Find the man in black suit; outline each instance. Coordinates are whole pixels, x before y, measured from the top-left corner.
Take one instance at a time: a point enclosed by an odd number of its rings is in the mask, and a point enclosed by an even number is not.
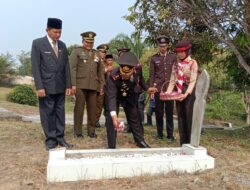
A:
[[[62,20],[55,18],[48,18],[47,27],[46,31],[47,35],[41,38],[35,39],[32,44],[31,58],[32,64],[32,70],[35,82],[37,93],[39,100],[39,107],[41,122],[46,138],[45,143],[47,150],[55,148],[58,144],[61,146],[69,148],[73,146],[65,141],[64,137],[65,123],[65,95],[71,95],[71,83],[70,74],[67,51],[66,45],[61,41],[59,39],[61,35],[62,25]]]

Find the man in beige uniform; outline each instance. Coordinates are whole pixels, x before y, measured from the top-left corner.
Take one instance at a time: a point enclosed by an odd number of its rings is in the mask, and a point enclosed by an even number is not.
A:
[[[100,128],[101,126],[99,122],[101,115],[104,102],[104,94],[101,87],[101,86],[100,82],[98,85],[96,103],[96,121],[95,126],[96,128]],[[103,78],[105,74],[105,58],[107,51],[109,48],[110,47],[106,44],[102,44],[98,46],[97,45],[97,49],[100,57],[101,58],[102,72]]]
[[[83,138],[82,130],[82,126],[83,118],[85,103],[86,101],[87,109],[87,126],[88,136],[91,138],[98,138],[95,132],[96,112],[96,96],[98,84],[102,87],[104,82],[104,78],[102,73],[102,69],[101,60],[97,52],[93,49],[94,41],[94,37],[97,35],[93,32],[89,31],[90,32],[85,32],[81,34],[83,41],[82,39],[83,47],[78,47],[72,51],[69,59],[71,72],[72,88],[72,94],[75,94],[76,100],[74,110],[74,136],[77,138]]]

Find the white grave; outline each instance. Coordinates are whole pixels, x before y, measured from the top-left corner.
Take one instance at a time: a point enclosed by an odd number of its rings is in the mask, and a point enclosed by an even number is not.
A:
[[[49,155],[49,160],[47,168],[47,182],[59,182],[70,181],[87,180],[108,179],[129,177],[145,175],[165,174],[172,171],[185,172],[191,173],[214,168],[214,158],[207,155],[207,150],[202,147],[194,147],[188,144],[186,144],[179,148],[159,148],[139,149],[135,148],[125,149],[102,149],[80,150],[67,150],[64,148],[50,150]]]
[[[209,76],[205,70],[200,76],[197,82],[196,91],[196,101],[194,105],[193,123],[192,127],[191,144],[185,144],[181,147],[177,148],[156,148],[140,149],[136,148],[122,149],[101,149],[79,150],[67,150],[64,148],[50,150],[49,155],[49,159],[47,167],[47,182],[59,182],[70,181],[87,180],[108,179],[129,177],[147,175],[165,174],[172,171],[193,173],[194,172],[201,171],[214,168],[214,158],[208,155],[206,148],[199,146],[200,133],[205,106],[205,99],[209,85]]]

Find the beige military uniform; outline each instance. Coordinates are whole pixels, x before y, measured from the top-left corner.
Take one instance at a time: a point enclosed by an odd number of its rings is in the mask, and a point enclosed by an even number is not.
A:
[[[103,69],[100,57],[99,57],[97,52],[94,50],[88,50],[82,47],[77,47],[79,48],[74,49],[69,58],[71,73],[72,86],[76,86],[77,90],[76,91],[76,99],[74,111],[74,132],[77,136],[82,134],[82,126],[83,118],[85,103],[86,101],[87,107],[87,125],[88,135],[90,136],[95,133],[96,111],[96,93],[98,89],[102,88],[104,82]]]

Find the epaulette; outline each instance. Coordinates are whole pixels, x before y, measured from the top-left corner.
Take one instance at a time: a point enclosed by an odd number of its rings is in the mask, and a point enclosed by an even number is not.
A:
[[[158,53],[157,53],[151,56],[154,57],[160,55],[159,51]]]

